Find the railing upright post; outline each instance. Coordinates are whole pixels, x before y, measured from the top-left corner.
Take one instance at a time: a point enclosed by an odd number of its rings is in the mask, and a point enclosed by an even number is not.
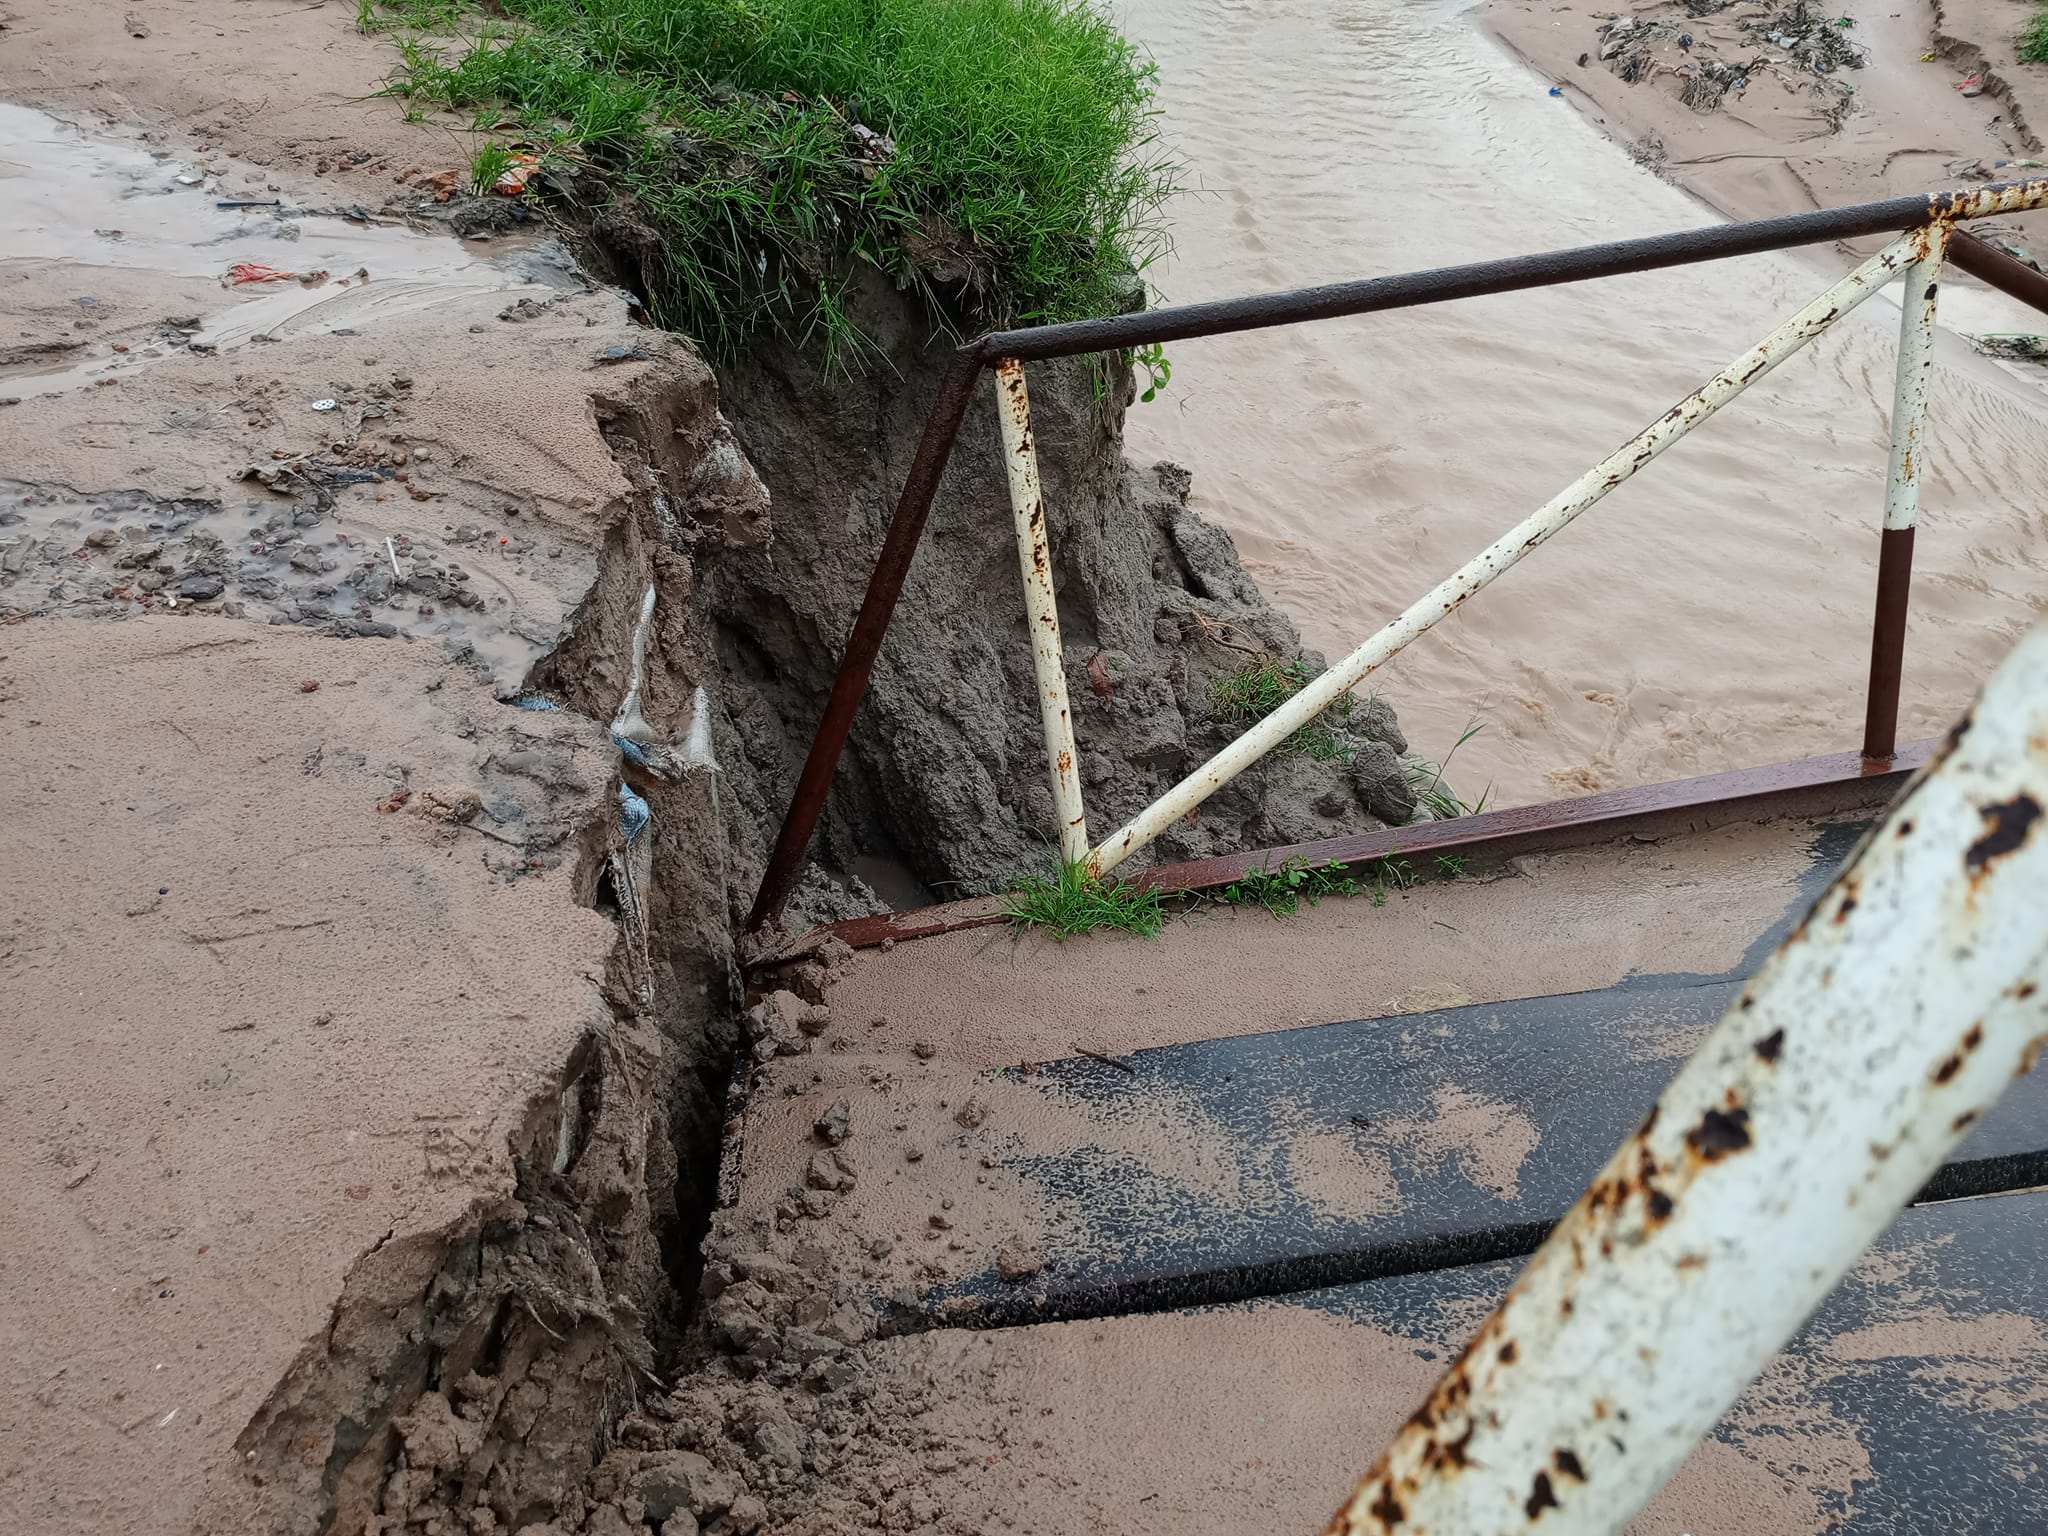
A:
[[[1925,249],[1903,278],[1900,331],[1891,422],[1892,435],[1873,624],[1863,752],[1864,758],[1889,762],[1895,750],[1926,409],[1932,369],[1938,283],[1952,225],[1938,219],[1924,228]]]
[[[942,378],[841,660],[832,689],[773,848],[745,930],[752,934],[778,922],[800,879],[807,852],[886,630],[908,573],[981,368],[978,355],[964,349],[953,358]]]
[[[1067,693],[1044,504],[1030,422],[1028,391],[1021,362],[1006,357],[996,364],[997,397],[1008,481],[1011,493],[1022,581],[1061,857],[1068,864],[1084,859],[1089,849],[1073,728]]]

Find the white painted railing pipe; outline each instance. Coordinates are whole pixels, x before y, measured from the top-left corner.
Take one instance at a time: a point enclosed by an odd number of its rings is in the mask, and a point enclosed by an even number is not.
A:
[[[1887,531],[1913,528],[1917,521],[1922,442],[1932,373],[1938,285],[1952,225],[1936,222],[1920,232],[1926,250],[1908,270],[1902,284],[1902,312],[1891,426],[1892,435],[1883,528]]]
[[[1067,691],[1045,513],[1029,413],[1028,391],[1021,362],[1006,359],[995,366],[997,397],[1007,475],[1010,488],[1022,580],[1061,857],[1069,863],[1087,856],[1088,841],[1074,734]]]
[[[2028,634],[1995,673],[1969,715],[1662,1094],[1643,1126],[1615,1153],[1328,1528],[1331,1536],[1487,1536],[1529,1527],[1551,1536],[1611,1536],[1622,1531],[2009,1083],[2031,1066],[2048,1030],[2048,623]]]
[[[1093,874],[1105,874],[1151,842],[1409,644],[1741,393],[1878,291],[1920,256],[1921,239],[1917,232],[1891,244],[1827,290],[1753,348],[1465,564],[1419,601],[1225,748],[1086,856]]]

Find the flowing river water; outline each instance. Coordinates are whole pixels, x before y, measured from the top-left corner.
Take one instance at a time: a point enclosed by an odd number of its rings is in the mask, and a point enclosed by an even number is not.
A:
[[[1439,757],[1476,723],[1450,774],[1463,798],[1505,805],[1847,749],[1860,743],[1898,309],[1886,294],[1781,368],[1367,681],[1394,703],[1417,752]],[[1725,262],[1375,316],[1175,344],[1169,390],[1131,415],[1132,456],[1173,458],[1194,470],[1196,505],[1231,532],[1249,566],[1317,648],[1338,657],[1848,270],[1838,251]],[[1168,302],[1191,301],[1701,226],[1715,215],[1638,166],[1451,5],[1355,0],[1122,0],[1124,27],[1160,61],[1165,134],[1192,190],[1173,205],[1177,253],[1153,275]],[[1934,735],[1949,723],[2048,596],[2048,396],[2020,370],[1984,360],[1944,333],[1933,391],[1900,738]],[[1944,312],[1974,329],[2003,299],[1948,288]]]

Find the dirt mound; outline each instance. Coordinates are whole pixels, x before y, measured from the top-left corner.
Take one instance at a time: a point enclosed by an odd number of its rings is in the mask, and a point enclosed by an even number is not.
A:
[[[1189,475],[1171,464],[1136,469],[1121,454],[1130,377],[1113,359],[1098,374],[1085,359],[1030,369],[1033,423],[1044,484],[1066,668],[1091,834],[1106,836],[1242,730],[1213,705],[1210,685],[1253,662],[1282,666],[1304,657],[1299,632],[1247,575],[1227,534],[1188,509]],[[992,386],[983,384],[964,426],[875,671],[831,800],[820,849],[842,871],[866,854],[904,860],[927,889],[947,896],[996,887],[1048,861],[1056,836]],[[817,357],[768,342],[720,368],[724,410],[776,502],[776,542],[724,560],[706,574],[706,599],[737,742],[765,793],[746,807],[756,825],[774,827],[810,739],[945,356],[929,345],[930,319],[879,282],[864,290],[858,318],[886,351],[859,379],[823,377]],[[1328,836],[1410,816],[1415,805],[1396,755],[1406,747],[1388,707],[1362,702],[1324,761],[1296,751],[1273,756],[1215,796],[1157,844],[1159,858],[1191,857]]]

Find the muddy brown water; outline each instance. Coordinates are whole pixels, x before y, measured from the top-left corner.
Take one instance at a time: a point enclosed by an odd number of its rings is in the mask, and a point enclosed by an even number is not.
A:
[[[1897,319],[1896,303],[1881,295],[1419,642],[1370,682],[1393,702],[1416,749],[1440,757],[1472,723],[1485,728],[1457,753],[1451,779],[1464,798],[1514,803],[1856,747],[1860,738]],[[1131,414],[1130,450],[1192,467],[1198,508],[1230,529],[1255,576],[1319,648],[1337,657],[1847,270],[1843,256],[1828,252],[1761,257],[1359,319],[1176,344],[1168,393]],[[1166,137],[1194,190],[1174,207],[1177,254],[1153,274],[1168,301],[1190,301],[1701,226],[1714,215],[1638,166],[1449,4],[1356,5],[1345,0],[1123,0],[1124,26],[1159,59]],[[1908,739],[1945,728],[2048,594],[2048,400],[2034,376],[1980,359],[1945,333],[1934,391],[1900,729]],[[1951,288],[1943,301],[1951,323],[1975,329],[2039,330],[1998,296]]]

